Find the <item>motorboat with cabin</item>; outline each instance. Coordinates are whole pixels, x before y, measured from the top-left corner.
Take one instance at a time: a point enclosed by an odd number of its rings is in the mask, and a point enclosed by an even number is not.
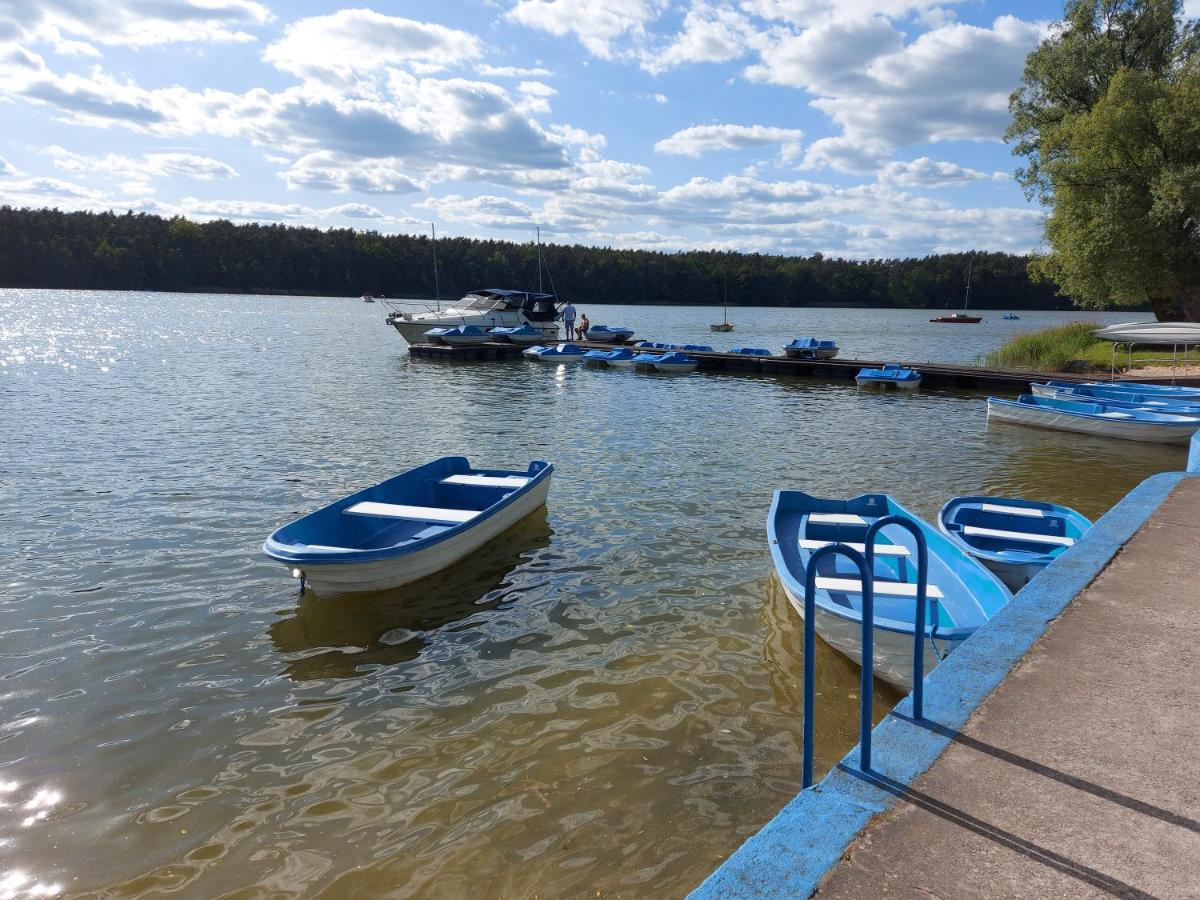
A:
[[[515,328],[527,326],[538,331],[540,341],[557,341],[559,332],[557,304],[555,294],[497,288],[485,288],[468,292],[460,301],[444,309],[427,308],[421,312],[410,312],[397,308],[398,301],[388,301],[394,310],[387,316],[387,322],[409,343],[423,343],[425,332],[433,328],[453,328],[461,326],[474,326],[484,331],[495,328]]]

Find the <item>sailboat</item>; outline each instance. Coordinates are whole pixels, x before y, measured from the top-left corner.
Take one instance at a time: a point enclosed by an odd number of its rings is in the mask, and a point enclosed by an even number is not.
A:
[[[973,258],[969,262],[967,284],[963,312],[934,317],[928,320],[932,323],[951,324],[979,324],[982,320],[982,316],[973,316],[966,313],[969,303]]]
[[[723,305],[724,309],[723,322],[709,325],[712,332],[731,332],[734,328],[734,324],[728,321],[727,286],[727,275],[725,279],[724,300]]]

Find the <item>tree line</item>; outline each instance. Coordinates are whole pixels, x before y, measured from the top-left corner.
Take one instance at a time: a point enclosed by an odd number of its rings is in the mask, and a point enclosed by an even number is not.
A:
[[[366,293],[396,297],[433,298],[435,291],[432,241],[426,236],[386,235],[371,231],[234,223],[224,220],[201,222],[143,214],[0,207],[0,286],[22,288],[101,289],[354,296]],[[959,253],[900,259],[853,260],[714,251],[659,252],[570,245],[544,245],[544,287],[576,303],[719,305],[726,295],[733,306],[951,308],[962,307],[970,264],[972,308],[1053,309],[1072,305],[1050,283],[1032,281],[1027,272],[1028,257],[999,253]],[[445,237],[437,242],[439,296],[454,299],[469,290],[484,287],[538,288],[537,250],[532,243]]]

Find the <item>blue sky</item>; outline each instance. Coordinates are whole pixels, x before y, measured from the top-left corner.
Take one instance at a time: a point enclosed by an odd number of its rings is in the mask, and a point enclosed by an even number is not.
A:
[[[855,257],[916,255],[966,249],[1027,251],[1039,245],[1041,211],[1027,203],[1011,177],[1016,161],[1000,138],[1024,58],[1062,11],[1057,3],[900,0],[449,0],[358,5],[261,0],[0,0],[0,204],[126,210],[416,233],[435,221],[441,234],[528,240],[536,223],[549,241],[663,249],[698,247]]]

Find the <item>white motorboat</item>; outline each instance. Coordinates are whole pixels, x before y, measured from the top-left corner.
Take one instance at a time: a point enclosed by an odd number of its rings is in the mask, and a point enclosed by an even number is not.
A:
[[[494,328],[515,328],[527,325],[539,332],[539,340],[550,341],[559,339],[558,313],[554,294],[493,288],[471,291],[451,307],[439,310],[426,308],[424,312],[408,312],[394,307],[399,301],[391,301],[393,308],[386,321],[409,343],[425,343],[424,333],[434,328],[454,328],[460,326],[474,326],[484,331]]]

